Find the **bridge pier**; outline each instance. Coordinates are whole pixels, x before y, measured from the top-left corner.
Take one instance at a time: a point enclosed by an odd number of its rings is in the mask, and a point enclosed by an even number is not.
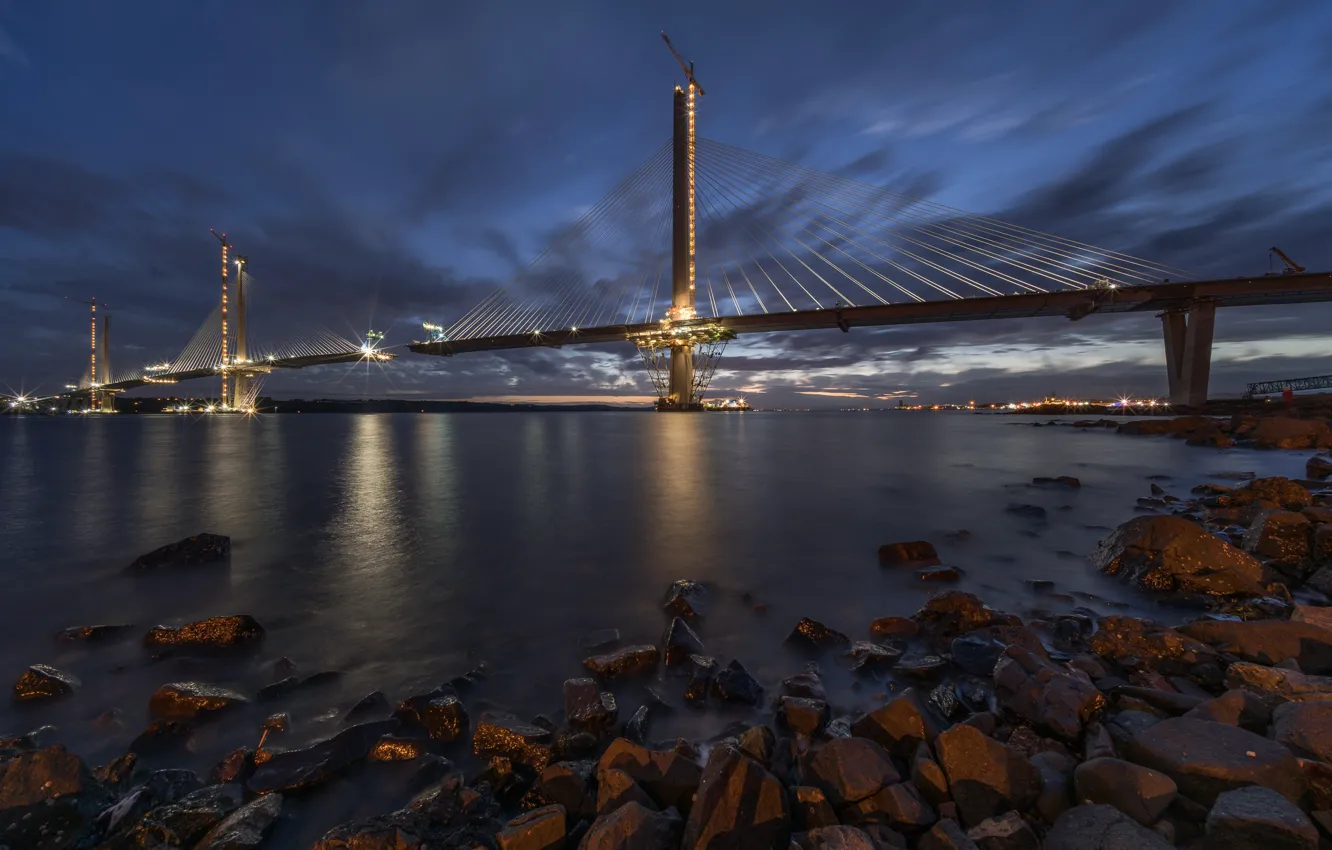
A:
[[[1176,406],[1200,407],[1207,402],[1216,304],[1210,301],[1195,301],[1185,310],[1171,310],[1161,314],[1164,340],[1170,403]]]

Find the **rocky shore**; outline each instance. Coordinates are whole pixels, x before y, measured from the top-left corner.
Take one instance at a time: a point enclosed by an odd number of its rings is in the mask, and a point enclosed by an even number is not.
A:
[[[780,680],[758,681],[741,660],[708,654],[710,587],[683,578],[664,590],[658,643],[624,646],[614,630],[587,637],[588,657],[563,685],[563,712],[530,718],[492,705],[483,697],[490,671],[480,666],[422,693],[390,696],[378,691],[329,711],[332,732],[308,746],[285,746],[306,719],[289,716],[282,703],[338,676],[330,670],[304,674],[288,660],[262,661],[265,627],[249,615],[227,615],[175,626],[88,625],[64,629],[55,640],[89,645],[138,639],[145,654],[187,660],[193,674],[145,694],[148,722],[124,754],[94,767],[60,744],[60,731],[47,727],[0,739],[0,848],[249,848],[282,846],[281,823],[346,782],[365,782],[396,802],[381,811],[352,810],[312,846],[321,850],[436,848],[638,850],[747,848],[977,850],[1126,850],[1130,848],[1315,848],[1332,845],[1332,489],[1332,456],[1309,453],[1305,479],[1255,478],[1179,492],[1148,481],[1134,514],[1088,553],[1090,566],[1172,607],[1178,626],[1084,609],[1019,616],[993,609],[974,594],[942,589],[912,615],[852,624],[796,620],[786,641],[791,670]],[[1196,445],[1314,450],[1332,447],[1327,419],[1234,417],[1112,421],[1121,434],[1179,436]],[[130,571],[194,569],[229,557],[226,537],[200,535],[138,558]],[[942,583],[958,578],[927,540],[888,542],[878,552],[879,568]],[[34,706],[81,699],[79,679],[55,667],[34,663],[13,685],[13,699]],[[652,730],[670,712],[729,712],[744,717],[707,740],[659,740]],[[877,705],[865,713],[846,713],[824,686],[832,670],[852,672]],[[232,735],[236,748],[205,773],[153,766]],[[265,683],[246,691],[218,685],[209,671],[225,663],[261,672]],[[1053,474],[1032,486],[1077,488],[1078,479]],[[1060,588],[1032,580],[1034,598],[1059,599]],[[625,706],[616,695],[647,694]]]

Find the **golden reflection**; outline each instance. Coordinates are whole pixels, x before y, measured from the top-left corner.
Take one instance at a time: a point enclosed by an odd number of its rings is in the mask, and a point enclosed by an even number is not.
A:
[[[413,523],[436,564],[452,566],[457,550],[466,502],[462,497],[458,471],[458,437],[456,433],[456,419],[452,414],[413,417],[413,463],[419,473],[409,478],[413,488]]]
[[[144,417],[139,431],[138,470],[138,482],[132,505],[138,512],[136,527],[142,530],[145,537],[158,537],[161,527],[174,522],[183,496],[181,478],[190,473],[191,466],[180,459],[182,436],[177,429],[188,424],[183,418]]]
[[[387,413],[352,416],[340,478],[341,498],[332,526],[333,562],[346,566],[344,572],[332,577],[334,585],[340,588],[352,620],[359,614],[384,618],[393,599],[402,597],[400,583],[410,547],[408,524],[404,520],[401,504],[400,475],[395,458],[392,419]]]
[[[111,470],[112,459],[111,448],[113,441],[109,431],[115,417],[88,416],[79,422],[85,432],[82,458],[77,468],[77,504],[72,514],[78,518],[76,537],[86,551],[91,551],[102,542],[103,531],[110,526],[113,506],[120,497]]]
[[[651,423],[640,432],[644,443],[638,451],[645,461],[639,484],[646,524],[645,533],[654,556],[645,560],[663,569],[661,578],[672,580],[683,577],[700,578],[708,560],[724,550],[717,535],[713,504],[717,494],[714,465],[707,453],[708,441],[704,429],[717,425],[708,414],[686,413],[663,413],[650,415]]]

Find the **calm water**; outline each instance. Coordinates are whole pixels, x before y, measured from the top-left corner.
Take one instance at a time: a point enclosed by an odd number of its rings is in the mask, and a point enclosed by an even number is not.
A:
[[[939,414],[766,414],[674,416],[615,413],[267,416],[256,420],[137,416],[0,420],[0,554],[6,599],[0,623],[0,674],[12,681],[32,662],[53,663],[83,678],[81,693],[52,710],[0,708],[0,732],[56,723],[61,739],[95,762],[114,756],[145,725],[148,694],[161,683],[196,677],[252,691],[270,679],[260,664],[287,655],[304,673],[340,669],[342,683],[280,704],[293,715],[290,745],[333,730],[319,715],[379,688],[396,700],[486,661],[493,673],[468,708],[496,704],[532,714],[559,710],[559,682],[580,672],[579,638],[596,628],[617,627],[628,641],[656,642],[665,624],[658,606],[663,589],[677,577],[700,578],[717,586],[715,610],[700,635],[723,664],[737,656],[769,688],[802,665],[779,644],[799,617],[809,615],[859,638],[872,617],[913,612],[932,589],[876,565],[878,544],[919,537],[935,541],[945,561],[968,571],[960,587],[1023,615],[1040,601],[1022,588],[1022,578],[1052,578],[1060,589],[1145,604],[1125,589],[1092,573],[1083,559],[1106,529],[1133,516],[1134,498],[1148,494],[1148,474],[1168,474],[1177,493],[1216,472],[1246,470],[1299,476],[1303,456],[1190,448],[1174,440],[1117,437],[1113,432],[1029,427],[1014,418]],[[252,613],[270,629],[264,651],[251,663],[150,662],[134,640],[89,650],[58,647],[51,637],[61,627],[94,622],[170,623],[234,612]],[[230,565],[137,579],[120,572],[136,555],[201,530],[227,534],[234,540]],[[201,735],[194,758],[201,768],[251,734],[268,707]],[[732,716],[682,711],[653,727],[656,735],[711,733]],[[1035,475],[1075,475],[1084,483],[1078,492],[1027,487]],[[841,709],[874,699],[874,688],[852,691],[831,671]],[[1012,502],[1043,505],[1049,520],[1038,524],[1004,512]],[[125,729],[98,729],[93,717],[120,708]],[[625,718],[638,705],[642,692],[616,688]],[[948,544],[942,532],[965,528],[973,533],[966,543]],[[758,614],[740,598],[746,592],[770,607]],[[673,698],[683,685],[668,681],[661,688]]]

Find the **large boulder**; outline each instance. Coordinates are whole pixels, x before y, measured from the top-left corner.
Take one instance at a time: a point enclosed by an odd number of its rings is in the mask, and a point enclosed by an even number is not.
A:
[[[1074,784],[1078,802],[1111,805],[1145,826],[1150,826],[1156,822],[1177,795],[1176,783],[1167,776],[1154,770],[1114,758],[1097,758],[1082,763],[1074,770]]]
[[[1173,845],[1157,833],[1144,827],[1110,805],[1079,805],[1067,811],[1059,817],[1045,837],[1044,850],[1172,850]]]
[[[652,750],[623,738],[617,738],[604,751],[597,763],[596,774],[599,778],[609,770],[621,770],[648,792],[656,803],[663,809],[673,806],[683,812],[688,812],[691,800],[699,786],[704,770],[687,756],[675,750]]]
[[[656,669],[660,655],[658,649],[652,645],[636,645],[622,648],[609,653],[589,657],[583,661],[584,666],[598,677],[606,680],[648,674]]]
[[[249,702],[246,697],[229,689],[197,682],[180,682],[162,685],[154,692],[149,701],[149,715],[154,719],[203,719]]]
[[[1305,449],[1320,446],[1329,436],[1326,421],[1314,419],[1305,420],[1282,416],[1261,417],[1251,435],[1256,447],[1266,449]]]
[[[724,702],[757,705],[762,698],[763,688],[737,659],[733,659],[726,668],[719,672],[711,682],[713,696]]]
[[[356,725],[307,748],[276,753],[258,767],[247,783],[247,787],[255,794],[267,794],[277,791],[288,792],[302,790],[322,783],[338,775],[367,756],[383,736],[396,730],[400,723],[395,718]]]
[[[1085,672],[1060,667],[1019,646],[1008,646],[994,668],[995,692],[1001,706],[1019,717],[1029,721],[1068,741],[1077,741],[1081,735],[1084,724],[1096,718],[1105,705],[1104,698]]]
[[[283,798],[281,794],[272,793],[260,797],[233,812],[214,828],[196,845],[195,850],[247,850],[260,847],[268,831],[281,813]]]
[[[1299,510],[1312,505],[1312,494],[1300,484],[1285,477],[1269,477],[1251,480],[1246,487],[1235,489],[1223,499],[1230,505],[1241,505],[1271,503],[1292,510]]]
[[[674,617],[663,636],[662,641],[664,665],[668,667],[678,666],[687,663],[691,655],[700,655],[705,652],[704,645],[699,637],[681,617]]]
[[[1013,809],[1024,811],[1035,802],[1040,793],[1041,781],[1039,773],[1020,752],[986,736],[976,728],[965,724],[959,724],[938,735],[935,746],[961,820],[971,827],[990,817],[1002,814]]]
[[[594,822],[578,846],[580,850],[674,850],[679,846],[678,839],[681,824],[678,814],[674,812],[657,813],[637,803],[630,802]]]
[[[895,830],[911,834],[915,834],[929,828],[937,819],[935,811],[911,782],[900,782],[886,786],[872,796],[844,809],[841,814],[844,821],[863,824],[882,823]]]
[[[665,595],[662,605],[663,610],[668,614],[690,620],[700,619],[706,615],[710,607],[710,594],[707,588],[700,582],[682,579],[671,584]]]
[[[887,786],[901,781],[901,777],[888,754],[877,744],[870,740],[856,737],[832,739],[808,755],[803,764],[804,783],[821,789],[835,808],[841,808],[872,796]]]
[[[1297,755],[1332,764],[1332,702],[1323,700],[1299,702],[1288,702],[1278,706],[1272,713],[1272,737]]]
[[[852,723],[851,730],[854,735],[875,741],[892,755],[904,760],[913,756],[922,741],[932,745],[939,732],[940,725],[925,702],[914,688],[907,688],[886,704],[860,717]]]
[[[239,784],[221,784],[198,789],[171,803],[153,808],[138,821],[129,825],[108,839],[105,850],[136,850],[147,847],[192,847],[225,818],[244,804],[244,790]]]
[[[1186,712],[1184,717],[1221,723],[1239,727],[1261,734],[1265,733],[1272,717],[1272,707],[1269,700],[1260,697],[1252,692],[1240,689],[1232,689],[1213,699],[1204,702]]]
[[[1267,850],[1316,850],[1319,845],[1319,832],[1304,812],[1276,791],[1256,785],[1221,793],[1206,818],[1206,847],[1210,850],[1247,850],[1252,847]]]
[[[1090,556],[1092,564],[1106,574],[1120,576],[1145,590],[1223,595],[1262,595],[1263,565],[1253,556],[1223,541],[1193,522],[1175,516],[1153,515],[1137,517],[1123,524],[1101,541]]]
[[[169,648],[199,650],[229,650],[248,649],[256,647],[263,641],[265,634],[263,627],[252,616],[242,614],[215,617],[187,624],[179,628],[157,626],[151,629],[144,638],[144,645],[150,648]]]
[[[1308,517],[1296,511],[1280,510],[1263,511],[1250,527],[1243,538],[1242,549],[1263,558],[1273,559],[1285,564],[1296,566],[1307,564],[1310,560],[1313,528]]]
[[[566,812],[560,805],[551,805],[528,811],[510,820],[495,836],[499,850],[563,850],[567,833]]]
[[[230,537],[208,533],[202,533],[162,547],[140,556],[127,567],[128,572],[146,572],[160,569],[210,563],[227,559],[230,551]]]
[[[955,637],[982,627],[997,624],[1021,624],[1018,618],[995,611],[984,604],[982,600],[973,594],[957,591],[946,591],[933,596],[911,617],[918,625],[919,633],[934,640],[951,642]]]
[[[1129,760],[1162,773],[1174,780],[1181,794],[1199,804],[1209,806],[1224,792],[1249,785],[1258,784],[1274,789],[1293,802],[1300,803],[1306,792],[1306,780],[1295,757],[1282,745],[1236,727],[1188,718],[1169,718],[1146,729],[1129,741],[1126,756]]]
[[[64,833],[69,847],[92,830],[95,817],[111,802],[111,793],[97,782],[82,760],[58,745],[18,754],[0,762],[0,842],[11,847],[41,847],[46,836]]]
[[[788,847],[791,836],[791,821],[786,792],[778,779],[732,745],[723,743],[712,750],[703,773],[696,797],[685,826],[681,848],[725,848],[763,850]]]
[[[1172,628],[1149,621],[1127,616],[1109,616],[1098,621],[1098,629],[1089,640],[1089,647],[1094,654],[1108,661],[1149,669],[1168,675],[1195,675],[1203,671],[1204,678],[1220,678],[1223,665],[1216,651],[1211,647]]]
[[[535,772],[541,773],[550,761],[552,734],[549,730],[525,722],[506,712],[488,711],[482,714],[473,735],[473,751],[475,755],[486,758],[500,756],[509,759],[512,763],[525,765]]]
[[[1272,666],[1293,658],[1298,663],[1301,671],[1316,674],[1332,673],[1332,631],[1308,623],[1285,620],[1256,620],[1248,621],[1201,620],[1179,627],[1180,632],[1247,661]]]
[[[13,696],[16,701],[24,702],[48,700],[72,694],[81,684],[78,678],[50,665],[36,664],[28,668],[13,685]]]
[[[1332,677],[1305,674],[1292,670],[1245,662],[1234,662],[1226,669],[1224,682],[1227,688],[1245,690],[1265,698],[1281,701],[1292,700],[1315,700],[1332,698]]]

